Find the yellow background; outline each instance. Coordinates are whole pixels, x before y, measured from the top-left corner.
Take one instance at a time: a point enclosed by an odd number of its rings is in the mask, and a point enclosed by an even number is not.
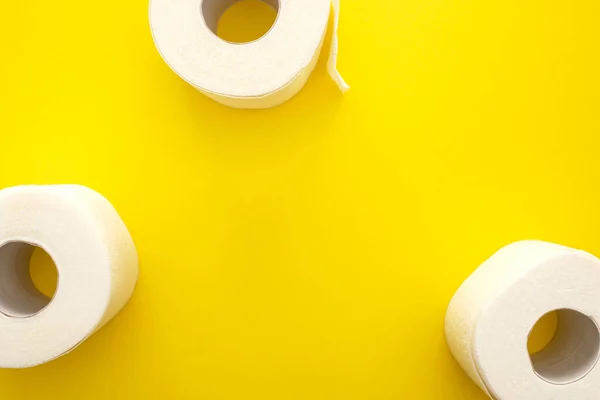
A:
[[[173,74],[155,51],[147,24],[147,0],[104,0],[99,2],[66,0],[4,1],[0,18],[1,63],[0,132],[0,187],[23,184],[80,183],[99,191],[113,203],[130,229],[139,250],[141,275],[133,300],[116,319],[68,356],[32,370],[0,370],[0,397],[6,399],[133,399],[287,400],[484,399],[448,353],[443,334],[444,312],[453,292],[478,265],[500,247],[518,239],[544,239],[600,254],[600,22],[600,3],[596,0],[462,0],[342,1],[340,69],[353,89],[343,97],[327,76],[323,58],[305,88],[295,99],[276,109],[257,111],[232,110],[209,100]],[[230,21],[232,32],[247,23],[243,14]]]

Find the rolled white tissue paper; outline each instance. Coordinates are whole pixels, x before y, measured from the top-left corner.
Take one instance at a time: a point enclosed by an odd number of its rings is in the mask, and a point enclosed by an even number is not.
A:
[[[525,241],[515,243],[503,248],[482,264],[463,284],[451,300],[446,317],[446,336],[451,352],[473,381],[493,399],[506,400],[583,400],[600,399],[600,369],[597,365],[600,352],[600,260],[585,252],[539,241]],[[554,338],[547,347],[530,357],[527,346],[528,337],[536,322],[547,313],[556,310],[558,315],[558,327]]]
[[[269,32],[257,40],[249,43],[230,43],[219,38],[216,33],[219,19],[228,7],[240,0],[151,0],[149,10],[150,24],[155,44],[161,55],[174,72],[198,90],[217,101],[230,107],[255,109],[274,107],[288,100],[301,90],[316,65],[326,33],[331,7],[334,11],[334,34],[330,51],[328,69],[330,75],[344,93],[349,88],[336,69],[338,47],[337,30],[339,19],[339,0],[262,0],[278,11],[277,19]]]
[[[127,228],[111,204],[99,194],[83,186],[64,185],[60,186],[24,186],[0,190],[0,367],[7,368],[31,367],[50,361],[71,351],[116,315],[128,301],[134,289],[138,274],[138,261],[136,249]],[[58,284],[52,300],[42,294],[34,285],[29,274],[29,260],[35,247],[40,247],[50,255],[58,270]]]

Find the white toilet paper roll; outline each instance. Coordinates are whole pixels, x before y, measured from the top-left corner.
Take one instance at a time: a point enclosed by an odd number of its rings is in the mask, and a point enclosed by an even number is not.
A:
[[[127,302],[132,294],[138,276],[138,262],[136,249],[128,230],[113,207],[104,197],[86,187],[66,185],[62,186],[25,186],[0,190],[0,367],[9,368],[31,367],[50,361],[72,350],[116,315]],[[35,247],[40,247],[50,255],[58,271],[57,289],[51,300],[36,289],[29,274],[29,259]]]
[[[600,398],[600,367],[596,367],[600,352],[600,260],[584,252],[545,242],[525,241],[510,245],[502,249],[485,262],[464,282],[451,301],[446,315],[446,331],[447,341],[453,355],[468,374],[491,398],[503,400],[583,400]],[[558,311],[558,327],[555,337],[546,348],[530,357],[527,347],[528,337],[536,322],[547,312]]]
[[[218,21],[227,8],[239,0],[151,0],[149,10],[151,29],[156,46],[165,61],[178,75],[197,89],[220,103],[233,107],[254,109],[274,107],[288,100],[301,90],[316,65],[327,29],[331,5],[335,14],[335,29],[329,60],[329,73],[343,92],[349,88],[336,69],[338,44],[337,33],[339,10],[339,0],[263,0],[278,11],[277,19],[269,32],[258,40],[248,43],[230,43],[219,38],[216,34]]]

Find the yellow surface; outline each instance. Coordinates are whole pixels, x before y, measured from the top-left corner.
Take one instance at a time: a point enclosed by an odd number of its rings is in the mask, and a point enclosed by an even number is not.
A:
[[[127,223],[139,249],[142,274],[133,300],[114,321],[68,356],[32,370],[0,370],[0,396],[4,399],[137,399],[284,400],[485,399],[449,355],[442,330],[447,303],[458,286],[492,252],[514,240],[534,237],[600,253],[600,25],[598,0],[464,0],[342,1],[340,67],[353,89],[343,98],[326,74],[324,58],[302,93],[280,108],[262,111],[231,110],[204,97],[173,74],[155,51],[148,28],[146,0],[57,1],[5,1],[1,15],[0,187],[32,183],[80,183],[100,191],[113,203]],[[240,17],[230,29],[245,25]]]
[[[34,250],[29,263],[29,272],[34,284],[40,292],[50,298],[54,296],[58,282],[58,272],[55,264],[49,254],[45,252],[42,248],[36,247]]]
[[[544,349],[555,337],[558,325],[558,314],[555,310],[546,314],[539,319],[531,331],[528,338],[528,351],[530,355],[534,354]]]

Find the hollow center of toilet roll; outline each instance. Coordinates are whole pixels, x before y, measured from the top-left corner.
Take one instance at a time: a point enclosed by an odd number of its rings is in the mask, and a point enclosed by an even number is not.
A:
[[[206,24],[213,33],[224,40],[233,43],[248,43],[259,39],[267,33],[275,23],[279,9],[279,0],[202,0],[201,12]]]
[[[569,309],[558,309],[556,313],[556,331],[550,343],[540,351],[530,355],[531,362],[535,373],[542,379],[552,384],[561,385],[572,383],[585,377],[597,364],[600,354],[600,331],[596,323],[589,317],[575,310]]]
[[[57,288],[58,274],[55,264],[51,258],[43,249],[28,243],[20,242],[10,242],[0,247],[0,312],[9,317],[24,318],[35,315],[45,308],[51,301]]]

